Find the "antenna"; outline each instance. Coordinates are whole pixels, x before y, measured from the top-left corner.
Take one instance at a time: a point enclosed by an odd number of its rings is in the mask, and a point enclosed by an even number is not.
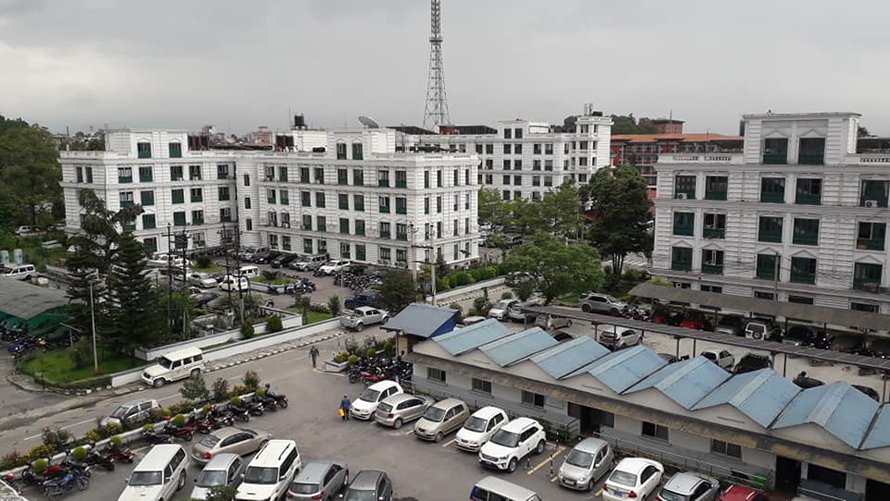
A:
[[[450,123],[450,119],[447,101],[444,78],[444,65],[442,55],[441,14],[441,0],[431,0],[431,21],[430,52],[428,83],[423,125],[427,129]]]
[[[380,128],[378,122],[372,118],[368,116],[361,115],[358,117],[358,121],[367,128],[374,129]]]

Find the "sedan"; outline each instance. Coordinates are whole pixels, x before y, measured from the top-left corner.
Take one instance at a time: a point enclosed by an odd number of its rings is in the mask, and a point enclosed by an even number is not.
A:
[[[375,412],[375,418],[377,423],[381,425],[388,426],[398,429],[405,423],[419,419],[434,402],[431,398],[425,396],[400,393],[391,396],[379,403]]]
[[[715,501],[717,496],[720,492],[720,488],[719,481],[713,477],[696,473],[688,472],[678,472],[672,476],[662,488],[657,497],[658,501]]]
[[[202,288],[214,288],[218,286],[217,279],[211,278],[208,274],[199,272],[195,272],[188,275],[187,279],[190,285]]]
[[[645,499],[654,492],[661,480],[665,468],[658,462],[643,458],[626,458],[620,461],[616,467],[611,473],[603,486],[602,497],[604,501],[623,501],[629,498]]]
[[[214,431],[192,447],[192,460],[203,464],[208,462],[214,455],[222,453],[234,453],[240,455],[246,455],[255,452],[265,443],[272,438],[272,434],[266,431],[245,429],[234,427],[225,427]]]
[[[286,495],[286,499],[332,501],[349,483],[349,470],[346,462],[334,461],[311,461],[304,464],[301,470],[295,477]]]

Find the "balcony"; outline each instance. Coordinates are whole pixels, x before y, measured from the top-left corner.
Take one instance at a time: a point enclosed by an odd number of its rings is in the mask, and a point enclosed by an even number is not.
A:
[[[388,179],[382,179],[378,180],[378,187],[383,187],[387,188],[389,187],[389,183]]]
[[[379,212],[389,214],[390,212],[390,207],[388,206],[380,206],[379,208]]]
[[[723,274],[723,265],[707,264],[703,263],[700,271],[704,274],[708,274],[721,275]]]
[[[706,191],[705,198],[707,200],[712,200],[723,201],[727,200],[727,192],[723,191]]]
[[[133,177],[131,176],[119,176],[118,179],[119,184],[123,184],[132,183],[133,181]]]
[[[402,241],[407,241],[407,233],[397,233],[397,235],[396,239]]]
[[[683,271],[687,272],[691,271],[692,267],[691,261],[672,260],[671,265],[671,270],[676,271]]]
[[[707,227],[703,229],[703,237],[707,239],[725,239],[725,228],[707,228]]]
[[[782,239],[782,234],[781,230],[762,230],[758,232],[758,241],[763,242],[777,243],[781,243]]]
[[[740,152],[713,152],[709,153],[692,154],[688,153],[675,153],[659,154],[657,163],[662,164],[744,164],[743,154]]]
[[[785,153],[764,154],[762,158],[762,163],[771,165],[776,164],[787,164],[787,152]]]
[[[405,207],[396,207],[396,214],[405,215],[407,214],[407,208]]]
[[[673,235],[678,236],[694,236],[694,227],[690,225],[689,226],[685,225],[676,225],[676,223],[673,227]]]
[[[396,181],[395,185],[397,189],[398,188],[407,188],[407,181]]]
[[[149,150],[147,151],[141,150],[139,151],[138,152],[138,158],[141,159],[147,159],[151,158],[151,151]]]
[[[802,153],[798,155],[798,164],[803,165],[824,165],[824,153],[814,154],[804,154]]]
[[[389,231],[385,231],[381,230],[380,233],[380,238],[387,239],[391,239],[391,232]]]
[[[818,234],[808,233],[795,233],[793,236],[793,244],[798,245],[818,245]]]

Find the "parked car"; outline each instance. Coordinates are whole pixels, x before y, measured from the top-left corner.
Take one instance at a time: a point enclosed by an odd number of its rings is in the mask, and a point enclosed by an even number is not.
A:
[[[565,317],[554,316],[549,314],[542,314],[536,316],[535,325],[545,330],[550,330],[567,327],[572,325],[572,319]]]
[[[465,402],[454,398],[446,398],[431,406],[415,424],[414,429],[414,436],[419,439],[440,442],[444,436],[459,429],[469,417],[469,409]]]
[[[345,492],[344,501],[362,501],[366,500],[381,501],[392,501],[393,489],[392,482],[388,475],[383,471],[377,470],[360,470],[349,485]]]
[[[186,452],[182,446],[177,444],[159,444],[152,447],[146,455],[133,470],[127,481],[127,485],[117,501],[160,501],[172,499],[175,493],[185,486],[189,463]]]
[[[31,226],[24,225],[16,228],[14,231],[15,236],[24,236],[36,233],[39,231],[36,228]]]
[[[366,388],[354,402],[350,405],[350,416],[364,420],[368,420],[372,419],[376,411],[378,404],[390,396],[397,394],[404,393],[402,387],[397,383],[388,380],[376,383]]]
[[[150,267],[166,267],[181,268],[184,266],[189,266],[190,262],[186,261],[180,256],[171,255],[164,253],[157,253],[145,263]]]
[[[259,251],[256,249],[249,247],[243,249],[237,254],[237,258],[243,261],[252,262],[255,256]]]
[[[509,309],[514,305],[519,303],[519,300],[509,299],[504,299],[499,301],[489,310],[488,315],[489,318],[494,318],[498,320],[503,320],[507,319],[507,313]]]
[[[470,494],[470,501],[541,501],[541,497],[535,492],[520,486],[493,476],[486,476],[475,484]]]
[[[830,349],[836,351],[845,353],[858,354],[866,350],[864,348],[865,341],[861,336],[839,335],[831,339],[830,344]]]
[[[718,322],[714,330],[716,333],[739,336],[743,336],[746,323],[745,318],[739,315],[724,315]]]
[[[673,475],[661,489],[657,497],[657,501],[715,501],[717,496],[720,492],[719,482],[716,478],[698,473],[684,472],[678,472]]]
[[[702,351],[701,355],[725,370],[730,371],[735,362],[735,359],[733,355],[726,350],[713,348],[715,349],[707,349]]]
[[[203,307],[212,301],[220,296],[220,294],[213,292],[201,292],[194,294],[190,294],[190,297],[196,307]]]
[[[349,484],[349,470],[346,462],[336,461],[320,461],[316,460],[307,462],[295,477],[287,492],[286,498],[307,501],[314,500],[331,501]]]
[[[628,306],[626,303],[622,302],[607,294],[593,293],[589,293],[581,296],[579,300],[579,304],[583,312],[606,314],[615,316],[619,316],[627,310]]]
[[[203,353],[201,349],[197,348],[185,348],[168,353],[158,358],[156,364],[148,367],[143,371],[142,380],[145,384],[156,387],[160,387],[167,383],[186,378],[190,376],[200,374],[204,368]]]
[[[557,475],[560,485],[572,489],[590,491],[602,476],[609,472],[614,461],[614,453],[610,445],[605,440],[589,437],[578,443],[568,454],[559,470]]]
[[[861,385],[851,385],[855,388],[863,393],[870,398],[880,403],[880,397],[877,391],[870,387]]]
[[[344,303],[345,309],[354,309],[365,306],[375,308],[381,308],[380,301],[380,296],[379,292],[371,290],[372,291],[365,291],[357,293],[351,298],[346,299]]]
[[[817,387],[826,384],[820,380],[815,378],[809,377],[805,371],[802,371],[794,378],[793,383],[803,389],[807,389]]]
[[[246,429],[234,427],[223,427],[208,434],[199,442],[192,445],[192,459],[199,463],[207,463],[215,456],[222,453],[234,453],[242,456],[253,453],[259,449],[267,442],[272,439],[272,434],[266,431]]]
[[[505,470],[511,473],[515,471],[521,459],[533,452],[537,454],[543,453],[546,443],[546,436],[543,427],[535,420],[521,416],[509,422],[494,434],[491,439],[480,448],[478,459],[481,465],[500,470]]]
[[[162,407],[156,399],[141,399],[122,404],[109,415],[100,421],[100,425],[104,427],[110,424],[121,426],[124,420],[134,423],[138,422],[149,416],[151,409],[159,409]]]
[[[385,399],[378,404],[375,413],[375,419],[378,424],[398,429],[404,424],[419,419],[434,402],[431,398],[421,395],[413,395],[405,393],[397,393]]]
[[[686,313],[680,321],[679,326],[690,329],[712,331],[713,327],[710,319],[701,312],[697,311],[687,311]]]
[[[249,282],[247,278],[243,277],[234,277],[230,275],[226,275],[219,283],[219,289],[225,291],[239,291],[237,290],[245,291],[249,290]]]
[[[316,255],[309,255],[301,256],[290,263],[289,267],[299,271],[312,271],[324,265],[329,260],[326,254],[318,254]]]
[[[237,490],[236,500],[255,500],[280,499],[284,497],[296,474],[302,468],[302,460],[296,444],[293,440],[283,440],[278,439],[268,441],[253,458],[248,465],[242,481]]]
[[[761,491],[753,489],[748,487],[736,485],[730,485],[720,496],[718,501],[769,501],[766,495]]]
[[[635,330],[628,328],[611,325],[602,324],[595,327],[595,332],[598,332],[598,342],[607,348],[615,351],[640,344],[642,340],[642,334]]]
[[[788,328],[783,337],[781,342],[798,346],[811,347],[822,349],[829,349],[830,343],[826,335],[823,331],[818,331],[808,326],[800,325],[795,325]]]
[[[733,374],[741,374],[758,370],[772,367],[772,362],[769,356],[751,353],[748,353],[741,358],[735,366],[733,370]]]
[[[254,256],[253,262],[259,264],[267,264],[279,257],[283,253],[276,251],[269,250],[264,252],[259,253]]]
[[[286,267],[292,262],[298,258],[298,254],[286,253],[279,256],[270,262],[271,268],[279,268]]]
[[[469,326],[486,320],[486,317],[480,316],[472,316],[468,317],[462,318],[461,325],[465,326]]]
[[[241,481],[241,477],[245,466],[245,461],[238,454],[224,453],[215,456],[209,461],[195,480],[195,486],[192,490],[189,496],[189,500],[206,500],[212,488],[221,487],[237,488]]]
[[[11,278],[21,280],[28,280],[37,274],[36,269],[32,264],[22,264],[18,265],[10,263],[8,266],[0,266],[0,277]]]
[[[575,337],[569,333],[565,331],[555,331],[551,333],[551,337],[558,342],[563,342],[572,340]]]
[[[367,306],[362,306],[349,311],[340,317],[340,322],[341,326],[358,331],[362,331],[365,327],[378,324],[384,324],[390,318],[386,311]]]
[[[347,260],[332,260],[318,268],[319,272],[324,275],[333,275],[341,272],[345,270],[351,266],[351,261]]]
[[[778,341],[782,339],[782,328],[770,320],[758,319],[747,322],[745,329],[745,337],[750,339],[763,340],[774,340]]]
[[[659,485],[665,468],[658,462],[643,458],[625,458],[620,461],[603,485],[602,496],[603,501],[624,501],[629,498],[646,499]]]
[[[193,272],[187,276],[187,280],[189,284],[197,287],[204,288],[214,288],[218,286],[217,281],[213,278],[211,278],[208,274],[200,272]]]
[[[677,356],[673,354],[661,352],[660,353],[659,351],[658,356],[665,360],[668,364],[670,364],[678,362],[679,360]]]
[[[455,442],[456,447],[460,449],[473,452],[477,452],[501,427],[508,422],[508,417],[505,411],[499,408],[491,406],[486,406],[473,413],[465,422],[456,435]]]
[[[526,313],[523,308],[530,307],[535,307],[543,305],[544,299],[541,297],[534,297],[522,302],[517,302],[507,308],[507,318],[512,321],[519,322],[533,322],[537,315],[533,313]]]

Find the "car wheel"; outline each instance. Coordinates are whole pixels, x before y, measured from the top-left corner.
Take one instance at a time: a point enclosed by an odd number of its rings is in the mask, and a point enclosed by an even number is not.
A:
[[[587,313],[591,312],[591,308],[590,305],[585,303],[586,304],[582,304],[581,309],[583,312],[587,312]]]
[[[359,332],[363,331],[364,327],[363,322],[362,324],[361,322],[357,324],[355,328],[356,331]]]
[[[394,421],[393,426],[393,428],[396,429],[400,429],[402,425],[402,420],[399,418],[398,418]]]
[[[201,370],[198,368],[194,368],[190,373],[190,377],[194,377],[193,378],[197,377],[201,374]]]
[[[153,381],[153,386],[156,388],[160,388],[164,386],[166,382],[163,378],[158,378]]]
[[[437,443],[441,442],[443,435],[440,431],[439,433],[437,433],[434,440]]]
[[[539,455],[543,453],[545,448],[545,442],[546,441],[542,440],[537,444],[535,451],[535,455]]]
[[[609,314],[613,316],[619,316],[620,311],[617,309],[614,308],[610,310]]]
[[[508,464],[508,469],[507,467],[508,472],[512,473],[516,471],[517,466],[518,462],[516,458],[512,458]]]
[[[180,474],[180,475],[177,488],[177,491],[180,490],[184,487],[186,479],[185,477],[185,473],[184,472]]]

